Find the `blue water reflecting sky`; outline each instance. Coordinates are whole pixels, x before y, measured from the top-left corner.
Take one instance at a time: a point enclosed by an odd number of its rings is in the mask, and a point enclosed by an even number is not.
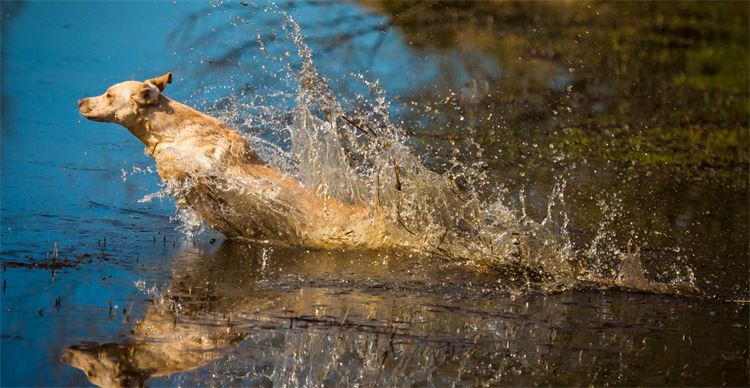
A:
[[[203,72],[208,58],[229,49],[257,31],[272,37],[279,29],[278,16],[257,12],[248,15],[257,25],[225,30],[234,15],[225,8],[212,8],[208,2],[2,2],[2,81],[1,259],[14,262],[44,261],[57,244],[62,257],[93,262],[57,271],[4,267],[5,291],[2,295],[2,384],[86,384],[83,375],[58,361],[64,347],[85,340],[104,340],[121,337],[131,323],[123,320],[122,308],[140,308],[145,295],[134,287],[136,279],[158,284],[168,275],[170,259],[180,252],[183,242],[170,219],[174,211],[169,200],[138,201],[158,189],[158,177],[152,173],[134,173],[123,179],[122,171],[132,172],[134,166],[144,169],[153,164],[143,153],[143,145],[121,126],[85,121],[77,112],[76,99],[100,94],[110,85],[128,79],[145,79],[174,70],[176,79],[167,92],[173,99],[190,101],[191,91],[206,85],[222,85],[201,98],[223,95],[241,83],[254,83],[249,66],[257,66],[260,49],[251,45],[242,53],[247,61],[217,75]],[[406,43],[392,36],[382,42],[377,58],[363,57],[372,78],[384,78],[387,91],[397,92],[431,73],[424,59],[408,55]],[[364,11],[354,4],[342,3],[323,7],[291,8],[292,16],[309,25],[335,17],[348,17]],[[346,85],[346,73],[364,69],[339,57],[316,54],[316,63],[335,85]],[[369,48],[376,43],[379,34],[364,34],[357,43]],[[216,34],[211,44],[189,46],[204,35]],[[269,45],[272,55],[286,50],[283,45]],[[312,35],[332,32],[324,29],[309,31]],[[61,301],[59,310],[54,306],[57,299]],[[419,65],[420,71],[409,71]]]
[[[158,233],[173,233],[169,221],[171,206],[167,203],[138,204],[137,200],[157,187],[154,175],[135,175],[123,183],[119,170],[149,164],[138,141],[122,128],[82,120],[77,111],[76,99],[101,92],[108,85],[126,78],[137,78],[169,68],[176,62],[175,55],[166,51],[163,37],[180,14],[168,3],[31,2],[27,3],[2,3],[3,30],[2,211],[2,260],[25,261],[27,256],[42,260],[58,244],[62,257],[91,254],[95,263],[57,272],[8,268],[2,274],[8,288],[3,295],[2,330],[2,384],[85,384],[83,376],[60,363],[59,356],[65,344],[83,337],[111,337],[122,331],[126,325],[111,324],[108,312],[110,301],[121,309],[136,293],[132,285],[140,276],[133,262],[137,256],[153,256],[152,263],[168,253],[156,250],[136,252],[138,244]],[[97,256],[97,241],[109,240],[104,259]],[[54,308],[57,297],[62,301],[59,312]]]

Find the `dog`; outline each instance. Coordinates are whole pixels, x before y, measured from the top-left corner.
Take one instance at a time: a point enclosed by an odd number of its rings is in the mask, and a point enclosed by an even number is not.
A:
[[[189,208],[196,212],[214,229],[231,238],[237,237],[258,240],[272,241],[286,245],[325,249],[352,247],[375,248],[403,239],[395,238],[373,210],[365,206],[347,204],[332,198],[319,195],[296,180],[262,161],[243,136],[218,119],[169,98],[163,92],[174,76],[170,73],[144,81],[125,81],[109,87],[103,95],[78,100],[79,113],[88,119],[99,122],[116,123],[126,128],[146,146],[144,152],[155,160],[159,177],[174,190],[177,206]]]
[[[344,249],[348,248],[426,250],[463,260],[478,260],[477,264],[500,265],[542,267],[546,258],[557,255],[556,245],[549,243],[526,244],[507,242],[516,238],[512,233],[492,233],[493,242],[487,249],[477,239],[478,229],[464,226],[452,219],[454,213],[462,211],[477,219],[478,210],[461,205],[455,189],[433,172],[430,176],[435,178],[427,194],[441,211],[428,214],[428,218],[440,213],[449,218],[441,228],[430,228],[429,219],[412,221],[409,229],[396,212],[396,217],[386,208],[345,203],[333,197],[320,195],[297,180],[262,161],[242,135],[219,120],[169,98],[163,93],[173,77],[172,72],[144,81],[125,81],[112,86],[102,95],[78,100],[79,111],[85,118],[100,122],[116,123],[126,128],[146,146],[144,152],[155,160],[158,173],[175,197],[176,206],[193,210],[213,228],[228,237],[265,241],[278,245],[318,249]],[[534,240],[552,241],[546,233]],[[399,182],[398,173],[394,167],[395,181]]]

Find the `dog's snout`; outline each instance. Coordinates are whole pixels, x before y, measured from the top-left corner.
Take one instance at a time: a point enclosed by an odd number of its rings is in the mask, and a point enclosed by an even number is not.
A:
[[[85,100],[86,99],[78,99],[77,102],[77,104],[79,108],[84,104]]]

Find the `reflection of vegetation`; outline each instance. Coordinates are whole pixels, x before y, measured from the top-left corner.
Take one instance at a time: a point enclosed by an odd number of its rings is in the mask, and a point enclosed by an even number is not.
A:
[[[627,130],[619,129],[591,134],[580,128],[576,128],[571,130],[563,145],[567,146],[570,155],[576,157],[594,157],[592,150],[597,144],[608,144],[607,148],[597,149],[597,153],[608,160],[619,161],[634,161],[645,166],[670,165],[677,168],[698,166],[716,169],[730,169],[746,165],[748,161],[747,153],[742,151],[742,146],[748,141],[746,132],[719,129],[708,131],[697,128],[683,128],[677,129],[653,128],[643,136],[633,136]],[[647,143],[643,141],[644,137],[648,138]]]
[[[438,76],[403,99],[417,103],[407,122],[417,123],[420,145],[433,148],[442,143],[443,158],[477,156],[511,192],[525,186],[529,201],[542,209],[552,188],[542,184],[561,174],[568,182],[565,205],[577,230],[573,242],[591,240],[582,229],[595,229],[607,213],[599,207],[597,197],[619,205],[607,210],[619,220],[607,227],[617,231],[620,247],[636,235],[645,246],[686,248],[688,260],[700,277],[729,288],[746,290],[748,221],[747,195],[749,95],[748,2],[595,2],[573,1],[545,2],[439,2],[379,1],[362,3],[389,16],[389,25],[401,31],[405,40],[419,53],[437,58]],[[484,154],[454,151],[469,130],[484,149]],[[651,264],[674,265],[677,259],[666,259],[662,251]],[[477,64],[491,61],[497,72],[486,72]],[[441,159],[433,165],[440,169]]]
[[[392,60],[383,41],[401,38],[416,55],[432,78],[421,78],[425,84],[411,84],[400,101],[417,108],[406,121],[420,128],[422,136],[429,129],[430,142],[454,138],[470,127],[490,154],[506,151],[500,163],[518,163],[507,157],[529,151],[527,145],[560,144],[565,155],[603,161],[633,161],[644,167],[675,167],[693,177],[715,176],[705,172],[720,170],[723,182],[745,188],[748,156],[748,72],[748,3],[736,2],[594,2],[578,1],[532,2],[483,1],[476,2],[361,0],[365,13],[348,4],[321,2],[284,3],[278,7],[308,15],[299,19],[304,33],[317,52],[322,70],[337,66],[346,71],[362,71],[376,63]],[[249,8],[227,4],[225,9],[250,17],[248,23],[261,28],[257,36],[232,35],[232,22],[195,37],[191,31],[200,23],[202,12],[191,16],[171,37],[187,48],[201,47],[206,55],[206,68],[215,72],[240,71],[244,76],[258,72],[255,47],[265,41],[264,52],[276,56],[287,56],[290,46],[275,28],[284,23],[278,15],[248,12]],[[260,94],[260,82],[277,82],[276,76],[260,75],[253,78],[252,86]],[[549,159],[559,148],[538,147],[539,156]],[[333,88],[349,86],[331,77]],[[456,109],[444,106],[451,100]],[[214,43],[239,41],[233,45]]]
[[[461,90],[460,114],[471,118],[487,118],[491,112],[503,112],[493,120],[475,120],[479,134],[498,127],[526,129],[521,131],[505,131],[503,135],[521,134],[520,142],[528,141],[527,130],[551,134],[559,128],[575,128],[547,141],[570,146],[569,156],[634,161],[645,166],[704,167],[727,170],[737,184],[744,185],[747,162],[748,92],[748,3],[699,2],[441,2],[380,1],[366,5],[390,15],[391,25],[399,27],[412,46],[424,51],[448,54],[454,49],[469,80],[453,79],[453,90],[463,81],[468,85]],[[497,75],[476,73],[471,70],[477,51],[495,62],[499,70]],[[427,87],[411,96],[415,101],[439,101],[441,90]],[[448,68],[440,70],[441,75],[459,74],[454,61],[446,61]],[[495,147],[514,140],[496,141],[495,136],[484,136]]]

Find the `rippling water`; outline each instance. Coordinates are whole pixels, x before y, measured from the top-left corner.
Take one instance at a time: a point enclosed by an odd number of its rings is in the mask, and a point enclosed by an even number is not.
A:
[[[535,384],[747,384],[747,194],[723,174],[716,180],[679,176],[670,170],[576,158],[572,150],[552,151],[546,159],[537,149],[559,145],[532,128],[547,125],[535,118],[520,119],[505,111],[504,126],[496,126],[497,109],[465,103],[483,88],[481,79],[464,80],[438,64],[458,58],[475,58],[480,67],[513,72],[513,66],[482,54],[423,48],[404,16],[390,16],[401,32],[381,28],[388,17],[355,4],[268,6],[261,4],[187,4],[3,3],[3,61],[2,259],[3,263],[2,384],[182,384],[366,385]],[[168,70],[177,75],[166,94],[215,114],[243,132],[269,163],[295,176],[324,195],[381,209],[388,226],[410,239],[407,250],[307,251],[258,242],[224,241],[188,213],[175,211],[136,139],[121,129],[79,119],[74,101],[131,76],[142,80]],[[447,83],[459,93],[440,100],[419,88]],[[374,23],[376,34],[359,34],[341,20]],[[508,128],[514,120],[534,124],[521,136]],[[549,88],[575,85],[562,71]],[[560,131],[575,140],[575,129],[562,127]],[[482,73],[466,64],[469,75]]]

